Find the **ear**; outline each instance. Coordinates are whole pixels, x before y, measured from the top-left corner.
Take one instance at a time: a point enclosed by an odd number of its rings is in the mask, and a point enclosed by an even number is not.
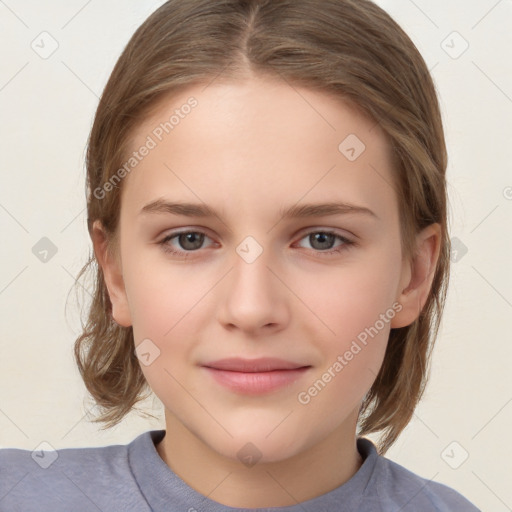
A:
[[[440,251],[441,235],[441,229],[440,224],[436,223],[428,226],[419,233],[416,238],[416,251],[412,261],[405,261],[403,265],[399,289],[396,299],[402,306],[402,308],[391,321],[391,328],[396,328],[408,326],[418,318],[424,306],[430,291],[435,272]]]
[[[116,323],[124,327],[128,327],[132,325],[124,283],[120,258],[116,258],[108,249],[107,241],[108,239],[104,228],[98,219],[93,224],[91,236],[92,241],[96,258],[103,271],[104,279],[107,287],[110,300],[112,304],[112,316]]]

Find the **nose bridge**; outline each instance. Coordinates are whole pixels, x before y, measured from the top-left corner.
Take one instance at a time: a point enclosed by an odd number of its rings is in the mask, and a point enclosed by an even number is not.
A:
[[[275,278],[269,268],[272,268],[272,261],[273,257],[269,242],[269,236],[264,239],[262,234],[254,236],[250,235],[245,236],[241,242],[235,248],[236,256],[234,259],[233,281],[232,286],[238,291],[251,296],[258,295],[261,300],[265,295],[274,291],[274,286],[272,282]]]
[[[269,324],[280,324],[284,322],[286,311],[283,286],[274,274],[273,253],[269,246],[264,246],[263,235],[257,235],[261,242],[257,240],[256,236],[248,235],[235,247],[236,254],[233,260],[233,269],[229,274],[227,287],[224,302],[222,319],[224,323],[233,324],[240,328],[253,330]],[[271,237],[266,237],[267,242]]]

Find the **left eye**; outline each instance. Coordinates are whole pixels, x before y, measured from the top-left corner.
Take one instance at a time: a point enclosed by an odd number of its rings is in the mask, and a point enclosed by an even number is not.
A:
[[[163,246],[164,250],[174,254],[180,254],[183,252],[192,252],[200,249],[203,242],[205,238],[209,238],[205,233],[197,231],[186,231],[178,233],[168,235],[159,243]],[[185,249],[185,251],[176,250],[170,246],[167,242],[176,238],[177,239],[181,247]]]
[[[163,250],[174,255],[188,257],[189,253],[199,250],[203,244],[205,238],[209,238],[206,234],[200,231],[185,231],[168,235],[159,243],[163,248]],[[311,231],[301,238],[300,240],[308,239],[314,250],[320,254],[326,254],[339,253],[355,243],[341,235],[328,231]],[[169,243],[167,243],[176,238],[181,249],[178,249]],[[333,244],[337,238],[341,243],[333,249]]]
[[[337,234],[333,232],[323,231],[315,231],[311,232],[300,240],[308,239],[309,243],[316,247],[312,248],[317,249],[321,252],[324,252],[328,254],[333,253],[339,252],[346,247],[350,246],[353,242],[343,236]],[[337,249],[332,250],[332,245],[336,239],[340,240],[343,243],[339,245]]]

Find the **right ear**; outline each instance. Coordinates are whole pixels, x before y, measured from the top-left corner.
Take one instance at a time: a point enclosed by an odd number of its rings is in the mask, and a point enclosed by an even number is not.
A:
[[[96,258],[102,269],[109,296],[112,306],[112,316],[116,323],[124,327],[130,327],[132,323],[124,282],[120,261],[108,250],[107,235],[104,228],[99,220],[93,222],[91,237]]]

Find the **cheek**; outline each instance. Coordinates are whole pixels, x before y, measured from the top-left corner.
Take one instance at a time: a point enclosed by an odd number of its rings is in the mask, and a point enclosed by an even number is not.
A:
[[[377,375],[383,362],[392,321],[400,305],[394,302],[394,294],[399,273],[399,263],[400,254],[390,248],[358,262],[322,276],[317,276],[312,287],[311,279],[302,286],[308,287],[308,304],[318,317],[320,321],[315,322],[315,329],[310,333],[322,355],[318,371],[305,393],[303,403],[309,401],[325,405],[330,401],[341,404],[346,408],[341,414],[356,406],[371,386]],[[307,325],[312,326],[312,322],[306,321]]]
[[[180,265],[170,265],[163,256],[149,264],[140,264],[144,259],[133,253],[123,262],[123,267],[128,278],[125,283],[132,321],[134,337],[136,347],[148,347],[151,358],[151,364],[144,365],[144,358],[140,358],[142,371],[151,388],[159,397],[174,400],[184,393],[178,382],[185,382],[186,374],[185,361],[189,361],[196,346],[200,341],[200,333],[204,327],[201,323],[211,317],[204,312],[205,303],[204,299],[219,276],[212,276],[211,282],[205,276],[198,278],[197,272],[192,272]],[[193,391],[188,383],[188,391]]]
[[[381,319],[381,315],[394,316],[393,306],[395,299],[396,286],[400,275],[400,253],[390,248],[365,255],[356,254],[348,264],[334,267],[327,272],[317,274],[313,280],[310,276],[303,276],[302,284],[298,284],[300,296],[306,298],[306,302],[310,309],[320,320],[317,324],[319,331],[325,334],[322,338],[328,342],[330,346],[341,349],[349,342]],[[382,330],[380,321],[377,326]]]
[[[318,416],[325,418],[323,428],[333,428],[359,406],[362,400],[373,384],[383,363],[388,341],[391,321],[396,313],[386,280],[377,281],[378,273],[371,280],[369,273],[358,275],[354,273],[348,279],[339,278],[339,284],[345,287],[336,288],[336,281],[330,284],[337,292],[329,296],[329,301],[323,301],[318,298],[319,310],[323,321],[330,329],[321,329],[325,334],[321,336],[314,332],[312,334],[321,355],[321,361],[316,372],[300,391],[296,398],[299,404],[305,408],[304,412],[312,429]]]
[[[324,433],[331,431],[350,418],[357,423],[358,412],[364,397],[374,382],[382,363],[385,351],[385,343],[383,339],[379,340],[375,339],[367,347],[356,341],[348,351],[351,355],[349,360],[346,352],[335,353],[329,361],[299,392],[295,398],[301,413],[301,428],[305,430],[316,431],[320,430]],[[318,423],[318,418],[322,418],[321,426]]]
[[[134,334],[137,329],[136,341],[142,337],[153,337],[162,340],[173,336],[175,331],[188,325],[188,316],[198,305],[203,297],[212,286],[204,279],[199,279],[183,265],[172,264],[166,261],[164,256],[159,256],[158,259],[142,264],[143,259],[127,258],[125,269],[127,278],[126,283],[126,290],[133,322]]]

